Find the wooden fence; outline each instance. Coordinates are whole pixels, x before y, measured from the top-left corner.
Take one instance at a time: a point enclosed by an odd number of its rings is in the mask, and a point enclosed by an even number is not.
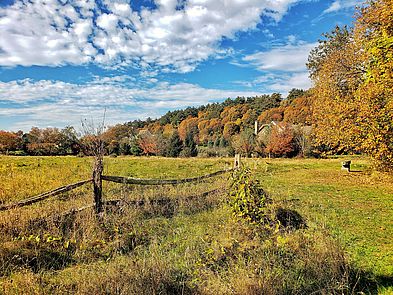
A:
[[[116,200],[108,202],[104,202],[102,198],[102,180],[106,181],[124,184],[143,185],[177,185],[185,183],[199,182],[220,175],[231,172],[238,168],[240,164],[240,157],[236,155],[234,163],[234,168],[214,172],[209,174],[191,178],[177,179],[144,179],[128,177],[102,175],[102,161],[95,161],[95,166],[93,170],[93,178],[86,180],[63,186],[42,194],[27,198],[21,201],[15,203],[2,205],[0,207],[0,211],[3,211],[26,206],[42,201],[51,197],[59,195],[65,192],[67,192],[82,186],[88,183],[93,183],[93,191],[94,203],[85,207],[87,208],[94,206],[97,213],[102,212],[104,203],[112,203],[114,204],[120,202],[120,200]],[[210,193],[211,192],[207,192],[203,194]]]
[[[217,171],[213,173],[197,177],[192,178],[178,179],[167,179],[169,180],[161,179],[144,179],[127,177],[115,176],[108,176],[102,175],[102,180],[118,183],[126,184],[145,185],[174,185],[193,182],[198,182],[209,178],[227,173],[234,170],[232,168],[227,170],[223,170]]]
[[[43,193],[39,195],[27,198],[23,200],[12,204],[4,205],[0,206],[0,211],[10,210],[11,209],[15,208],[22,207],[33,204],[51,197],[61,194],[65,192],[70,191],[87,183],[92,182],[92,179],[88,179],[90,180],[86,180],[71,184],[60,187],[48,192]]]

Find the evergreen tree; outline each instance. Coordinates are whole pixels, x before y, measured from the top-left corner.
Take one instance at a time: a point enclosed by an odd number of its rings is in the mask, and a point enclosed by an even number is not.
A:
[[[220,138],[219,147],[223,148],[228,146],[229,144],[227,140],[223,137]]]
[[[182,153],[185,157],[193,157],[197,156],[198,153],[196,144],[194,138],[193,133],[187,133],[184,143],[184,149]]]
[[[290,90],[288,94],[287,99],[288,102],[292,102],[295,99],[304,95],[305,93],[306,92],[302,89],[298,89],[294,88]]]
[[[169,157],[177,157],[179,156],[183,146],[182,142],[177,131],[174,131],[169,141],[166,154]]]
[[[136,156],[140,156],[142,153],[142,149],[139,147],[138,142],[136,137],[132,137],[129,144],[130,146],[129,153],[132,155]]]
[[[214,147],[219,147],[220,143],[220,137],[217,137],[214,142]]]

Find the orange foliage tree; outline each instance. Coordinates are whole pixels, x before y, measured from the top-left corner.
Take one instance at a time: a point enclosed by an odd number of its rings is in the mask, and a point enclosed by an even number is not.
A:
[[[179,124],[178,128],[178,132],[180,137],[182,141],[184,141],[189,133],[193,134],[194,138],[195,141],[198,142],[198,118],[194,117],[188,117],[188,118],[184,120]]]
[[[22,137],[23,132],[16,132],[18,133],[13,132],[9,132],[1,130],[0,131],[0,152],[2,153],[15,150],[20,149],[22,145],[22,140],[21,135]]]
[[[284,123],[283,122],[273,126],[271,133],[269,142],[266,148],[266,152],[276,157],[288,157],[293,154],[295,150],[294,135],[294,131],[290,124]]]
[[[312,121],[312,100],[310,95],[305,95],[300,97],[296,98],[285,108],[284,113],[284,121],[290,123],[294,124],[311,125]]]
[[[160,151],[159,148],[159,143],[156,136],[152,134],[147,130],[142,130],[138,136],[138,144],[141,149],[143,154],[148,156],[151,155],[158,155]]]
[[[241,119],[245,113],[246,113],[249,108],[249,106],[245,104],[238,104],[240,105],[236,105],[223,108],[225,109],[221,112],[220,116],[222,124],[225,124],[229,122],[233,122],[237,120],[237,119]]]
[[[282,107],[279,107],[275,108],[269,109],[265,111],[258,117],[258,121],[264,124],[268,124],[272,121],[276,121],[279,122],[283,120],[284,114],[284,108]]]

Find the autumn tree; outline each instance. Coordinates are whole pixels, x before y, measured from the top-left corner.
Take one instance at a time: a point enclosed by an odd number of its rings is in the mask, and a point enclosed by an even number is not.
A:
[[[302,95],[291,99],[290,103],[284,108],[283,121],[293,124],[310,125],[312,124],[312,103],[313,103],[311,95],[303,92]]]
[[[286,123],[280,123],[272,127],[271,133],[269,142],[266,148],[267,153],[276,157],[289,157],[293,155],[295,151],[294,131],[291,125]]]
[[[242,125],[247,126],[252,126],[257,118],[258,117],[257,114],[256,110],[252,109],[248,109],[243,115],[241,119],[241,121]]]
[[[311,52],[308,65],[310,70],[310,74],[315,84],[313,91],[313,107],[314,129],[315,138],[317,144],[327,146],[330,153],[340,153],[345,152],[358,151],[360,144],[360,139],[357,135],[355,123],[358,117],[358,107],[355,97],[355,93],[361,81],[361,72],[359,69],[361,66],[359,55],[360,50],[351,33],[347,28],[337,28],[329,34],[325,34],[326,39],[315,49]]]
[[[246,112],[248,111],[249,107],[247,104],[240,104],[238,105],[230,106],[223,108],[225,109],[221,112],[220,116],[222,124],[225,124],[229,122],[234,122],[238,119],[241,119]]]
[[[21,133],[20,140],[21,138],[21,149],[30,154],[35,155],[57,155],[78,154],[81,149],[81,143],[77,133],[72,126],[68,126],[62,129],[54,128],[45,128],[41,129],[37,127],[32,127],[30,131],[25,134]]]
[[[233,137],[232,142],[232,146],[236,152],[244,155],[248,158],[254,150],[255,140],[255,136],[252,129],[249,128],[244,130],[237,135]]]
[[[170,138],[176,130],[173,126],[173,125],[169,123],[169,124],[164,125],[162,131],[163,136],[166,137]]]
[[[35,155],[56,155],[60,153],[59,149],[61,142],[61,138],[62,138],[60,130],[57,128],[49,128],[41,129],[37,127],[32,127],[28,135],[28,141],[27,148],[29,153]]]
[[[369,1],[360,11],[353,30],[348,30],[336,28],[310,55],[309,64],[310,73],[315,83],[314,94],[314,100],[315,136],[317,141],[335,151],[359,151],[367,153],[375,159],[378,166],[385,170],[393,170],[393,92],[393,80],[392,76],[393,60],[393,21],[393,3],[389,0]]]
[[[215,136],[222,134],[222,125],[220,119],[216,118],[212,118],[214,119],[204,120],[206,119],[201,119],[198,124],[199,136],[199,142],[205,144],[209,142],[210,141],[212,141]]]
[[[363,59],[366,65],[365,78],[356,92],[356,101],[359,108],[359,115],[355,123],[359,126],[357,129],[361,142],[361,149],[372,156],[376,161],[377,166],[384,170],[393,170],[393,2],[390,0],[380,0],[378,1],[371,1],[368,6],[362,9],[355,26],[355,37],[360,44],[364,57]]]
[[[198,124],[199,136],[200,143],[205,144],[203,143],[207,143],[211,138],[210,121],[210,120],[201,119]]]
[[[268,124],[273,121],[275,121],[279,122],[283,120],[285,108],[281,107],[279,107],[275,108],[269,109],[260,114],[260,115],[258,118],[258,122],[260,122],[264,124]]]
[[[323,34],[324,39],[319,40],[319,44],[313,49],[311,51],[308,58],[307,67],[310,73],[310,77],[313,79],[317,79],[320,71],[325,63],[330,57],[332,53],[339,51],[344,51],[351,37],[351,33],[347,26],[342,27],[336,26],[332,32]]]
[[[138,144],[142,152],[142,154],[149,156],[150,155],[156,155],[159,153],[159,149],[158,142],[156,136],[152,134],[147,130],[142,130],[138,136]]]
[[[194,136],[194,140],[197,141],[198,135],[198,118],[194,117],[187,117],[189,118],[183,120],[179,125],[178,130],[179,135],[182,141],[186,141],[185,140],[188,134],[192,134]]]
[[[20,149],[22,149],[22,137],[23,133],[22,131],[18,132],[9,132],[1,130],[0,131],[0,153],[5,153],[9,151],[14,151]]]

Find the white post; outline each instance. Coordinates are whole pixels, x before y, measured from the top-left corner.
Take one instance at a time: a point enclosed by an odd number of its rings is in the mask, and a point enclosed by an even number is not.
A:
[[[239,169],[240,167],[240,154],[235,154],[234,163],[234,169]]]
[[[254,131],[255,135],[258,135],[258,130],[259,132],[258,128],[259,130],[258,126],[259,128],[258,123],[258,121],[255,121],[255,126]]]

